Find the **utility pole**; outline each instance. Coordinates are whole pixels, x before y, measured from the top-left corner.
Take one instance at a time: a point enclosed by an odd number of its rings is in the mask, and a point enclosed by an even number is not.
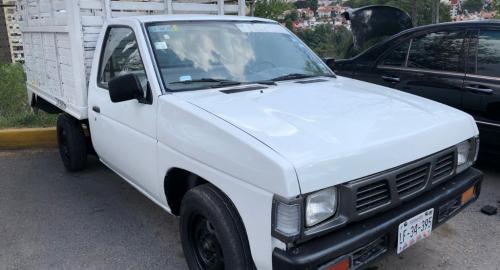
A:
[[[257,0],[250,0],[250,16],[254,17],[252,16],[254,16],[255,6],[255,1]]]

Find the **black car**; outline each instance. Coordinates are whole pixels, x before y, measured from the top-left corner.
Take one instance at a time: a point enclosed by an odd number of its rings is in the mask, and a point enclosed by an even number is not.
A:
[[[332,68],[339,75],[390,87],[437,101],[458,108],[471,114],[475,119],[480,130],[483,151],[491,151],[498,154],[500,147],[500,21],[494,20],[482,21],[447,23],[411,28],[380,42],[356,56],[350,59],[335,61]]]

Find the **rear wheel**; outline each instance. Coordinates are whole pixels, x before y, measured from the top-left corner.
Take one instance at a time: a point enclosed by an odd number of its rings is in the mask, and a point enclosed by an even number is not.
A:
[[[228,270],[237,269],[255,269],[251,256],[245,229],[239,216],[235,208],[226,196],[210,184],[205,184],[194,188],[187,192],[182,201],[180,219],[180,225],[181,237],[184,253],[190,269],[195,270],[205,269],[209,270],[224,269]]]
[[[81,124],[79,121],[68,114],[64,113],[59,115],[57,122],[57,137],[60,155],[65,167],[68,171],[78,171],[82,170],[86,167],[87,159],[87,148],[86,137]]]

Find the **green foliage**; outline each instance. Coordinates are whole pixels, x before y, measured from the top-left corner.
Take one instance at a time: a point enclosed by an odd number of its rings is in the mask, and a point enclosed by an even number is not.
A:
[[[493,3],[493,7],[496,11],[496,18],[499,19],[500,19],[500,0],[494,0]]]
[[[351,7],[356,8],[369,5],[386,5],[396,7],[401,9],[408,13],[412,18],[415,25],[423,25],[432,23],[432,0],[366,0],[349,0],[344,4]],[[444,2],[440,2],[440,22],[447,22],[451,21],[450,6]]]
[[[292,21],[297,21],[299,17],[297,10],[296,11],[295,9],[291,11],[285,15],[285,21],[289,19]]]
[[[257,0],[255,4],[255,9],[254,16],[258,17],[271,19],[274,20],[278,20],[279,16],[283,15],[284,12],[293,8],[292,5],[288,4],[285,0]]]
[[[311,5],[311,8],[315,13],[316,14],[318,7],[318,0],[312,0],[310,1]]]
[[[24,73],[21,65],[17,64],[0,64],[0,128],[19,127],[43,127],[55,125],[55,116],[41,112],[37,114],[33,113],[27,102],[25,79]]]
[[[469,12],[478,12],[482,10],[484,5],[484,1],[482,0],[466,0],[463,5],[463,9],[468,11]]]
[[[335,29],[335,32],[330,25],[322,24],[324,25],[319,25],[311,29],[308,29],[297,33],[298,36],[313,50],[321,57],[325,58],[329,57],[333,58],[338,59],[344,58],[345,54],[352,43],[352,35],[350,31],[346,28],[342,26]]]

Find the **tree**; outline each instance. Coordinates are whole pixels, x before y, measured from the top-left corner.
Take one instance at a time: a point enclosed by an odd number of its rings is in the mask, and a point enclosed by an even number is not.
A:
[[[297,34],[306,44],[320,56],[326,58],[331,58],[340,59],[344,57],[349,48],[352,43],[352,34],[347,28],[343,26],[333,29],[332,30],[331,25],[323,24],[315,27],[311,29],[307,29],[299,32]]]
[[[285,15],[285,21],[289,19],[292,21],[297,21],[299,17],[297,10],[293,10],[291,11]]]
[[[318,0],[311,0],[310,2],[311,4],[311,8],[315,14],[316,14],[318,7]]]
[[[431,6],[432,12],[432,24],[439,23],[440,15],[439,17],[440,5],[440,0],[432,0],[432,4],[431,2],[432,8]]]
[[[437,18],[439,18],[439,22],[446,22],[451,21],[450,11],[450,6],[443,1],[435,0],[350,0],[346,2],[346,5],[351,7],[356,8],[369,5],[387,5],[396,7],[402,9],[410,15],[415,26],[429,24],[433,22],[433,9],[435,14],[434,21],[438,21]],[[436,16],[438,15],[436,2],[439,3],[439,17]]]
[[[283,0],[258,0],[255,4],[255,9],[254,16],[259,17],[266,18],[274,20],[278,20],[279,16],[283,15],[284,12],[288,10],[292,9],[292,6]]]
[[[500,0],[494,0],[493,7],[496,11],[496,18],[500,19]]]
[[[483,8],[484,4],[484,0],[468,0],[464,2],[463,8],[469,12],[480,12]]]

